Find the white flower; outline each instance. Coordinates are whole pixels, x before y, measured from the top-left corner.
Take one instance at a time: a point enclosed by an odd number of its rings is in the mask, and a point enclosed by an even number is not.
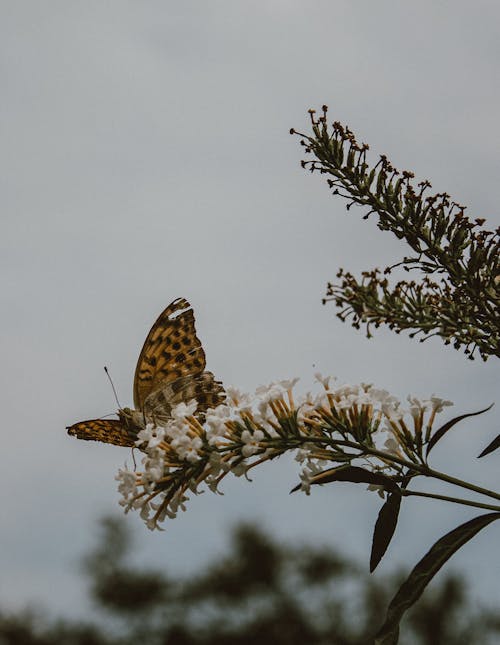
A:
[[[240,399],[244,396],[242,392],[237,388],[232,386],[227,386],[226,389],[227,400],[231,403],[237,405]]]
[[[166,430],[160,426],[156,426],[151,423],[148,423],[145,428],[138,433],[138,438],[135,443],[137,446],[141,446],[145,443],[147,444],[147,448],[157,448],[162,441],[164,441]]]
[[[221,405],[216,408],[207,412],[205,420],[207,437],[209,445],[216,446],[220,444],[222,439],[226,434],[226,422],[230,417],[230,409],[225,405]]]
[[[392,395],[385,389],[370,388],[369,392],[373,400],[381,404],[397,407],[399,403],[398,399]]]
[[[428,401],[419,399],[416,397],[409,396],[408,394],[407,399],[410,404],[408,411],[414,419],[419,419],[420,417],[428,407]]]
[[[183,456],[186,461],[193,463],[199,459],[200,457],[198,451],[192,443],[185,451]]]
[[[171,445],[176,440],[181,441],[185,439],[189,431],[189,423],[184,419],[180,419],[178,420],[170,420],[167,425],[166,430],[166,434],[170,440]]]
[[[257,413],[261,419],[272,419],[273,417],[272,412],[270,409],[269,405],[269,401],[266,399],[260,399],[258,402],[258,411]]]
[[[284,380],[279,381],[279,385],[286,391],[287,391],[291,390],[300,379],[297,377],[292,379]]]
[[[248,457],[258,452],[260,448],[259,444],[264,438],[264,434],[261,430],[257,430],[252,433],[248,430],[244,430],[241,435],[241,439],[244,444],[241,450],[243,456]]]
[[[243,392],[237,388],[230,386],[226,388],[226,393],[227,397],[226,402],[230,407],[238,409],[241,407],[246,407],[251,403],[251,398],[249,394]]]
[[[210,447],[217,448],[224,444],[225,437],[223,436],[217,435],[213,435],[208,438],[208,443]]]
[[[147,475],[149,479],[153,482],[160,480],[163,476],[164,470],[164,466],[163,461],[155,460],[150,463],[147,471]]]
[[[430,398],[430,403],[431,401],[432,408],[435,413],[440,413],[445,407],[455,405],[452,401],[442,399],[437,397],[433,394]]]
[[[190,438],[185,434],[178,434],[171,440],[170,445],[174,450],[178,451],[188,447],[190,443]]]
[[[328,390],[329,388],[330,380],[335,380],[335,377],[328,376],[324,377],[320,372],[316,372],[314,375],[315,380],[321,384],[322,384],[325,389]]]
[[[301,462],[303,457],[307,460],[306,463],[303,467],[299,476],[301,481],[301,490],[305,492],[308,496],[310,493],[310,489],[312,481],[315,475],[323,470],[316,460],[311,459],[309,452],[304,449],[313,447],[313,444],[305,445],[298,451],[296,459]],[[304,454],[298,454],[302,451]]]
[[[382,403],[381,408],[384,415],[389,419],[394,422],[396,422],[403,419],[404,415],[403,411],[399,409],[399,403],[396,399],[394,402],[388,400]]]
[[[357,385],[353,386],[348,384],[344,384],[332,392],[336,397],[345,398],[351,398],[357,396],[360,388]]]
[[[339,401],[334,405],[340,409],[350,409],[354,405],[358,403],[358,394],[350,392],[343,392]]]
[[[311,476],[305,471],[302,471],[299,475],[299,477],[301,481],[301,486],[300,490],[304,491],[306,495],[310,495],[311,480]]]
[[[310,459],[303,468],[299,476],[301,481],[301,488],[308,496],[310,493],[310,489],[312,481],[314,476],[320,472],[321,472],[321,468],[318,463]]]
[[[123,469],[119,469],[118,473],[114,479],[119,482],[118,489],[119,493],[124,497],[122,498],[126,501],[137,493],[137,477],[134,471],[130,471],[125,465]]]
[[[304,443],[301,448],[297,449],[295,460],[299,462],[299,463],[303,463],[305,460],[310,458],[311,452],[314,448],[314,444],[310,443]]]
[[[282,386],[279,382],[272,382],[266,386],[260,386],[256,389],[255,393],[258,400],[264,402],[268,403],[273,400],[281,399],[283,398],[284,390]]]
[[[206,422],[210,425],[218,426],[222,420],[224,423],[230,416],[230,410],[228,406],[223,403],[215,408],[208,410],[206,414]]]
[[[149,518],[151,511],[150,505],[147,503],[143,503],[140,512],[140,517],[145,521],[149,520]]]
[[[365,405],[372,405],[373,403],[373,399],[370,394],[369,392],[361,392],[352,400],[353,404],[360,405],[360,406]]]
[[[156,520],[153,518],[146,520],[146,527],[150,530],[152,531],[156,529],[159,529],[159,527]]]
[[[198,452],[201,447],[203,443],[199,437],[195,437],[190,443],[189,445],[185,447],[182,457],[187,461],[192,463],[196,461],[200,458],[200,453]]]
[[[196,399],[192,399],[188,404],[182,402],[173,408],[171,412],[172,420],[177,421],[182,421],[187,417],[191,416],[195,413],[198,406]]]
[[[135,442],[135,446],[140,446],[144,443],[148,443],[151,438],[152,434],[152,429],[154,428],[153,424],[148,423],[145,428],[139,431],[137,435],[137,439]]]
[[[305,467],[305,469],[312,477],[321,472],[322,471],[322,467],[316,460],[310,459],[309,459]]]
[[[393,454],[402,458],[403,456],[399,443],[391,436],[385,441],[384,446],[385,451],[389,453]]]

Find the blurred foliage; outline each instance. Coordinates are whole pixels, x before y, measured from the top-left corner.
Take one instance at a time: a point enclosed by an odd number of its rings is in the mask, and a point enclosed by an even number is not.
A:
[[[175,579],[163,571],[140,569],[131,565],[132,547],[131,537],[122,519],[106,518],[100,524],[101,534],[97,544],[84,560],[84,569],[90,580],[91,598],[97,610],[90,623],[84,624],[68,620],[51,621],[38,614],[25,611],[14,614],[0,613],[0,645],[134,645],[139,642],[145,645],[267,645],[363,645],[368,644],[381,622],[395,579],[371,577],[355,563],[331,549],[302,545],[281,544],[260,529],[249,525],[235,527],[228,553],[199,572]],[[447,575],[439,584],[435,583],[403,623],[400,643],[404,645],[461,645],[497,643],[500,636],[500,618],[490,610],[467,611],[465,584],[459,577]]]

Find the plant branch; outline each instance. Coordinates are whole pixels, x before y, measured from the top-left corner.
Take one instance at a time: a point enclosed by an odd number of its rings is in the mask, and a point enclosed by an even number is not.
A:
[[[383,273],[388,274],[398,265],[406,270],[417,269],[426,277],[433,274],[441,279],[437,283],[425,278],[422,283],[400,281],[392,289],[378,269],[364,272],[361,282],[342,270],[336,275],[343,280],[338,284],[329,283],[324,303],[333,300],[341,310],[337,315],[343,321],[351,317],[354,328],[366,325],[367,336],[371,336],[370,327],[385,324],[398,333],[403,330],[413,330],[411,336],[422,334],[422,341],[433,335],[440,335],[447,344],[452,343],[456,349],[463,347],[471,359],[477,350],[485,361],[490,355],[500,356],[500,325],[497,313],[500,305],[500,229],[494,232],[483,229],[484,219],[476,218],[472,223],[465,215],[465,207],[453,201],[447,193],[426,194],[431,185],[427,180],[413,185],[413,172],[397,170],[384,154],[372,168],[366,160],[368,145],[358,143],[352,131],[338,122],[327,125],[327,106],[323,106],[321,116],[315,117],[315,110],[310,110],[312,134],[303,134],[292,129],[291,133],[301,136],[301,143],[311,158],[302,161],[303,168],[326,175],[328,183],[334,194],[348,199],[347,210],[354,204],[369,208],[366,218],[375,213],[378,217],[378,228],[389,231],[408,244],[413,254],[385,269]]]
[[[437,494],[420,492],[418,491],[411,491],[406,489],[402,489],[401,492],[402,496],[408,497],[412,496],[425,497],[429,498],[442,500],[454,503],[485,509],[487,510],[500,511],[500,506],[481,503],[479,502]]]
[[[495,499],[500,500],[500,494],[490,490],[475,485],[433,469],[423,464],[408,461],[392,453],[381,451],[371,447],[354,442],[345,440],[335,440],[325,441],[325,437],[304,437],[304,441],[294,441],[294,443],[329,443],[334,447],[339,446],[343,446],[357,449],[361,453],[359,457],[368,454],[377,457],[386,462],[389,461],[403,466],[411,471],[417,472],[422,475],[435,478]]]

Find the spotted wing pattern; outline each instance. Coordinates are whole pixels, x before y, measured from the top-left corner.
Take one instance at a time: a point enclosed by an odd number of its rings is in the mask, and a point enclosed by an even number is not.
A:
[[[85,440],[90,440],[99,441],[116,445],[130,447],[134,446],[134,438],[128,431],[124,423],[120,420],[95,419],[79,422],[67,428],[69,435]]]
[[[193,310],[185,299],[179,298],[170,304],[160,315],[151,329],[145,341],[137,363],[134,380],[134,402],[136,409],[143,409],[145,401],[149,395],[167,384],[188,376],[196,376],[203,373],[206,363],[204,351],[199,340],[196,335]]]
[[[204,370],[206,365],[205,354],[200,342],[196,335],[193,310],[185,299],[179,298],[170,304],[160,315],[152,327],[145,341],[138,360],[134,378],[134,402],[136,410],[123,409],[118,412],[119,420],[94,419],[77,423],[67,428],[69,434],[80,439],[94,440],[121,446],[133,446],[139,430],[144,427],[148,418],[160,423],[168,421],[171,416],[171,410],[177,404],[195,399],[199,403],[195,415],[202,418],[205,411],[220,404],[226,398],[221,381],[216,381],[212,373]]]

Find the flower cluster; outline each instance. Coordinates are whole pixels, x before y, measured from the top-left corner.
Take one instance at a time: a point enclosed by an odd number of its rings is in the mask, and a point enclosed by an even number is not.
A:
[[[245,475],[250,468],[290,450],[296,451],[296,459],[301,465],[300,486],[306,493],[326,462],[339,466],[363,463],[372,470],[401,479],[411,464],[425,464],[423,449],[432,436],[432,427],[436,414],[452,403],[433,397],[424,401],[409,396],[409,409],[403,409],[397,399],[384,390],[378,389],[369,384],[333,386],[334,379],[317,374],[319,391],[294,398],[293,390],[298,379],[275,382],[257,389],[254,394],[243,393],[234,388],[228,388],[224,403],[200,416],[196,414],[196,400],[176,406],[165,426],[156,426],[152,420],[138,434],[136,444],[145,454],[142,460],[143,472],[136,472],[124,467],[116,477],[122,497],[120,503],[127,510],[138,509],[149,528],[158,528],[165,519],[175,517],[179,509],[184,510],[189,491],[198,493],[202,484],[216,492],[221,481],[229,472],[237,476]]]
[[[343,321],[350,320],[355,329],[365,325],[367,336],[371,337],[372,329],[384,325],[397,332],[407,330],[421,341],[436,335],[457,349],[462,348],[471,360],[478,352],[484,360],[500,354],[500,328],[497,314],[500,303],[500,227],[493,232],[483,228],[484,218],[468,219],[465,207],[453,201],[447,193],[429,193],[431,185],[428,181],[414,182],[414,174],[408,170],[400,171],[382,154],[377,163],[370,163],[367,154],[369,146],[358,141],[351,130],[337,121],[329,125],[327,117],[328,107],[324,105],[320,113],[309,109],[312,133],[301,133],[292,128],[291,134],[299,136],[308,158],[302,161],[302,168],[324,175],[333,194],[348,199],[347,210],[354,213],[353,204],[367,208],[366,220],[372,214],[378,218],[378,229],[390,232],[407,243],[409,254],[382,271],[375,269],[363,272],[360,279],[341,268],[337,275],[339,281],[329,282],[324,302],[333,301],[338,309],[337,316]],[[422,279],[392,283],[386,278],[398,267],[421,274]]]

